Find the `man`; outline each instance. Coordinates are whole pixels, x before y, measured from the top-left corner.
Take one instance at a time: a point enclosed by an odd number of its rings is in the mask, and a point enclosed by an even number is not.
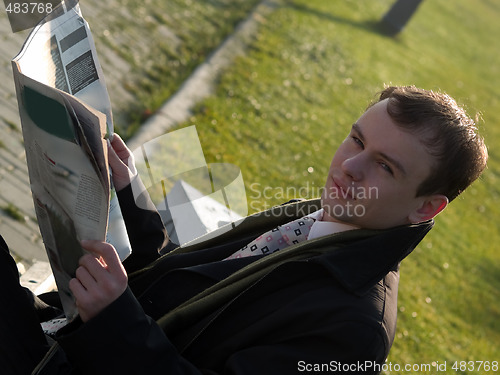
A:
[[[308,372],[379,373],[395,336],[398,275],[399,262],[411,252],[433,225],[432,219],[481,174],[486,165],[487,153],[483,141],[477,134],[474,122],[446,95],[409,87],[391,87],[383,91],[378,102],[368,108],[352,127],[351,131],[333,157],[321,199],[292,203],[250,216],[232,230],[193,245],[171,250],[165,244],[166,235],[155,208],[141,209],[149,203],[147,194],[133,195],[140,184],[128,149],[117,135],[108,156],[134,253],[121,266],[112,245],[86,241],[81,244],[96,256],[84,255],[71,285],[81,317],[57,332],[56,338],[60,347],[55,346],[40,373],[57,373],[54,366],[69,366],[78,374],[286,374]],[[40,347],[40,334],[31,324],[33,348]],[[39,350],[30,357],[37,358]]]

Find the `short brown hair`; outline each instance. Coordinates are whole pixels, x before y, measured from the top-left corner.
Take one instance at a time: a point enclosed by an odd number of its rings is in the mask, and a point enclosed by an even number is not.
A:
[[[417,196],[422,196],[436,194],[443,194],[451,201],[467,188],[471,183],[477,179],[485,168],[488,155],[483,138],[478,134],[478,130],[474,120],[468,116],[464,109],[457,104],[455,100],[446,94],[417,88],[413,86],[392,86],[384,89],[380,94],[379,101],[388,99],[387,110],[390,117],[401,127],[419,136],[421,141],[427,148],[431,155],[436,156],[437,163],[432,167],[430,175],[419,186],[417,190]]]

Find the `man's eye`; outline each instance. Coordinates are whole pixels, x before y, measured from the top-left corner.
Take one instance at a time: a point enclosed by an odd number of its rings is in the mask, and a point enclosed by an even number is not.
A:
[[[383,169],[387,172],[392,175],[394,175],[392,168],[390,166],[383,162],[378,163],[380,164]]]
[[[354,136],[352,136],[353,141],[357,144],[363,149],[364,149],[364,145],[362,141],[358,138]]]

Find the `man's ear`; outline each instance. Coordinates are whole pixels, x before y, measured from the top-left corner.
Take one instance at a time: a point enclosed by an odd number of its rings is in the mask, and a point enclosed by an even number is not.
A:
[[[438,214],[445,209],[448,204],[448,198],[443,195],[436,194],[431,196],[423,197],[420,205],[414,211],[410,213],[409,217],[410,223],[417,223],[425,221],[434,218]]]

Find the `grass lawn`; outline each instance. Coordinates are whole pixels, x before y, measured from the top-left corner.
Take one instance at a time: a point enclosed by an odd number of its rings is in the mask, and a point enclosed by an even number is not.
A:
[[[414,84],[420,87],[445,91],[467,107],[471,115],[480,112],[482,119],[479,123],[490,150],[489,167],[482,179],[455,201],[436,219],[436,226],[410,257],[402,263],[399,299],[399,320],[396,340],[388,360],[394,364],[447,363],[447,373],[488,374],[492,371],[463,369],[452,370],[454,361],[500,361],[500,256],[498,251],[500,240],[500,153],[500,112],[500,56],[497,39],[500,34],[500,3],[493,0],[444,0],[424,1],[404,32],[395,38],[385,36],[377,31],[377,22],[392,4],[393,0],[326,1],[322,0],[283,0],[280,7],[266,20],[246,57],[240,58],[220,80],[217,93],[198,107],[190,122],[181,126],[196,124],[207,161],[232,163],[241,168],[247,191],[250,211],[259,210],[295,197],[297,190],[302,198],[315,197],[322,186],[334,151],[369,102],[385,84]]]

